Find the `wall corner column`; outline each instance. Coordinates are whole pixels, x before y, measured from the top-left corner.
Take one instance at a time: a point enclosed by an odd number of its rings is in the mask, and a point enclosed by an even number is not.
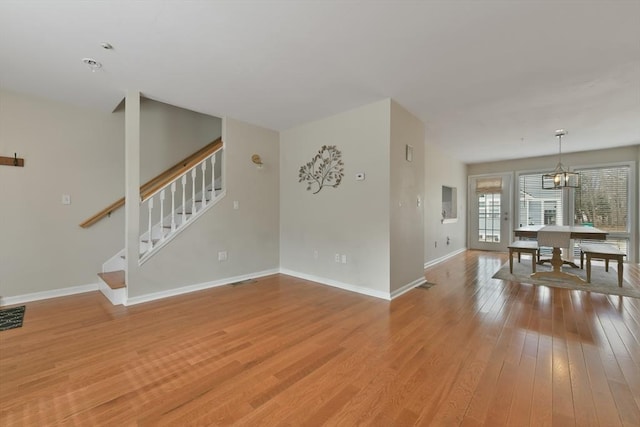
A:
[[[139,250],[140,186],[140,91],[127,91],[125,101],[125,234],[126,274],[127,292],[135,280],[135,276],[138,269]]]

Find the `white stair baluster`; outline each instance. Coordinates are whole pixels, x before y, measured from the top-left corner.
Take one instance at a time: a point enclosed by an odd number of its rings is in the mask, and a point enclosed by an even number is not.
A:
[[[161,240],[165,240],[165,235],[163,227],[164,221],[164,209],[165,193],[165,189],[162,189],[160,193],[160,228]]]
[[[175,199],[176,185],[175,180],[171,185],[171,233],[175,232],[176,228],[175,213]]]
[[[215,187],[215,163],[216,165],[215,158],[215,152],[211,157],[212,168],[211,177],[211,200],[215,199],[216,198]]]
[[[224,188],[226,184],[224,181],[224,175],[225,173],[223,157],[224,159],[224,150],[222,147],[219,152],[220,160],[219,164],[220,174],[220,182],[219,180],[220,188],[222,189]]]
[[[202,203],[201,207],[206,207],[207,203],[206,184],[206,160],[201,163],[202,176],[202,180],[201,197]]]
[[[182,182],[182,221],[181,226],[185,224],[187,220],[186,211],[185,212],[186,206],[186,185],[187,179],[186,174],[182,176],[181,184]]]
[[[154,203],[152,202],[154,201],[153,197],[148,200],[148,247],[147,252],[149,252],[153,249],[152,230],[152,212]]]
[[[192,186],[192,208],[191,206],[192,212],[192,217],[194,217],[197,211],[196,206],[196,183],[195,185],[196,180],[197,168],[195,167],[191,170]]]

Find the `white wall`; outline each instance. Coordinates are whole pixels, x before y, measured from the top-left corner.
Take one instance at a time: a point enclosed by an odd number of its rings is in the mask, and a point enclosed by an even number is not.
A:
[[[280,263],[283,270],[305,275],[321,282],[350,286],[364,292],[389,294],[389,264],[390,251],[389,178],[390,101],[388,99],[281,132],[280,138],[281,167],[280,172]],[[301,166],[309,162],[323,145],[335,145],[342,151],[345,178],[337,188],[325,188],[316,194],[306,190],[306,184],[298,182],[298,172]],[[347,264],[335,263],[335,253],[347,255]],[[365,181],[356,181],[354,175],[359,172],[365,173]]]
[[[421,121],[397,103],[392,101],[391,107],[390,168],[390,284],[391,292],[401,289],[405,285],[424,279],[424,223],[423,216],[424,182],[424,141],[425,137],[424,126]],[[406,161],[406,145],[413,146],[413,154],[412,161]]]
[[[0,155],[12,157],[14,152],[25,159],[25,168],[0,166],[0,296],[6,297],[96,283],[101,264],[124,245],[122,210],[88,229],[82,229],[77,225],[123,195],[124,183],[124,124],[122,111],[112,114],[73,107],[39,98],[0,90]],[[71,205],[61,205],[61,194],[71,195]]]
[[[429,134],[427,134],[427,142],[424,153],[425,157],[425,190],[424,225],[425,236],[424,243],[424,262],[428,264],[466,248],[467,216],[467,205],[466,201],[467,189],[467,169],[465,164],[453,158],[433,144],[429,144]],[[457,201],[458,221],[451,223],[442,223],[442,186],[455,187],[457,191]],[[451,240],[447,246],[447,236]]]
[[[276,271],[279,264],[279,140],[277,132],[231,119],[226,119],[223,134],[225,153],[224,161],[226,197],[171,242],[141,266],[129,270],[128,297],[134,298],[175,289],[268,270]],[[253,153],[260,154],[265,166],[260,170],[250,161]],[[218,251],[227,251],[229,260],[222,262],[217,260]],[[233,201],[238,201],[239,209],[233,210]]]

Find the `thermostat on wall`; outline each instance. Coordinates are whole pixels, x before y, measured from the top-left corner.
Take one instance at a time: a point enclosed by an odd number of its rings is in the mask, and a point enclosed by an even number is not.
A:
[[[365,173],[363,172],[359,172],[361,173],[356,173],[355,178],[358,182],[359,181],[365,180]]]

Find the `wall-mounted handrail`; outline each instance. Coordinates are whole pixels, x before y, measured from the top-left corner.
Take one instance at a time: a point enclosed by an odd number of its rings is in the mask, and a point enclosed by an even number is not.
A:
[[[146,200],[149,196],[165,186],[186,171],[187,171],[224,145],[220,137],[163,172],[140,187],[141,202]],[[87,228],[113,212],[125,204],[125,198],[123,197],[97,213],[80,224],[80,227]]]

